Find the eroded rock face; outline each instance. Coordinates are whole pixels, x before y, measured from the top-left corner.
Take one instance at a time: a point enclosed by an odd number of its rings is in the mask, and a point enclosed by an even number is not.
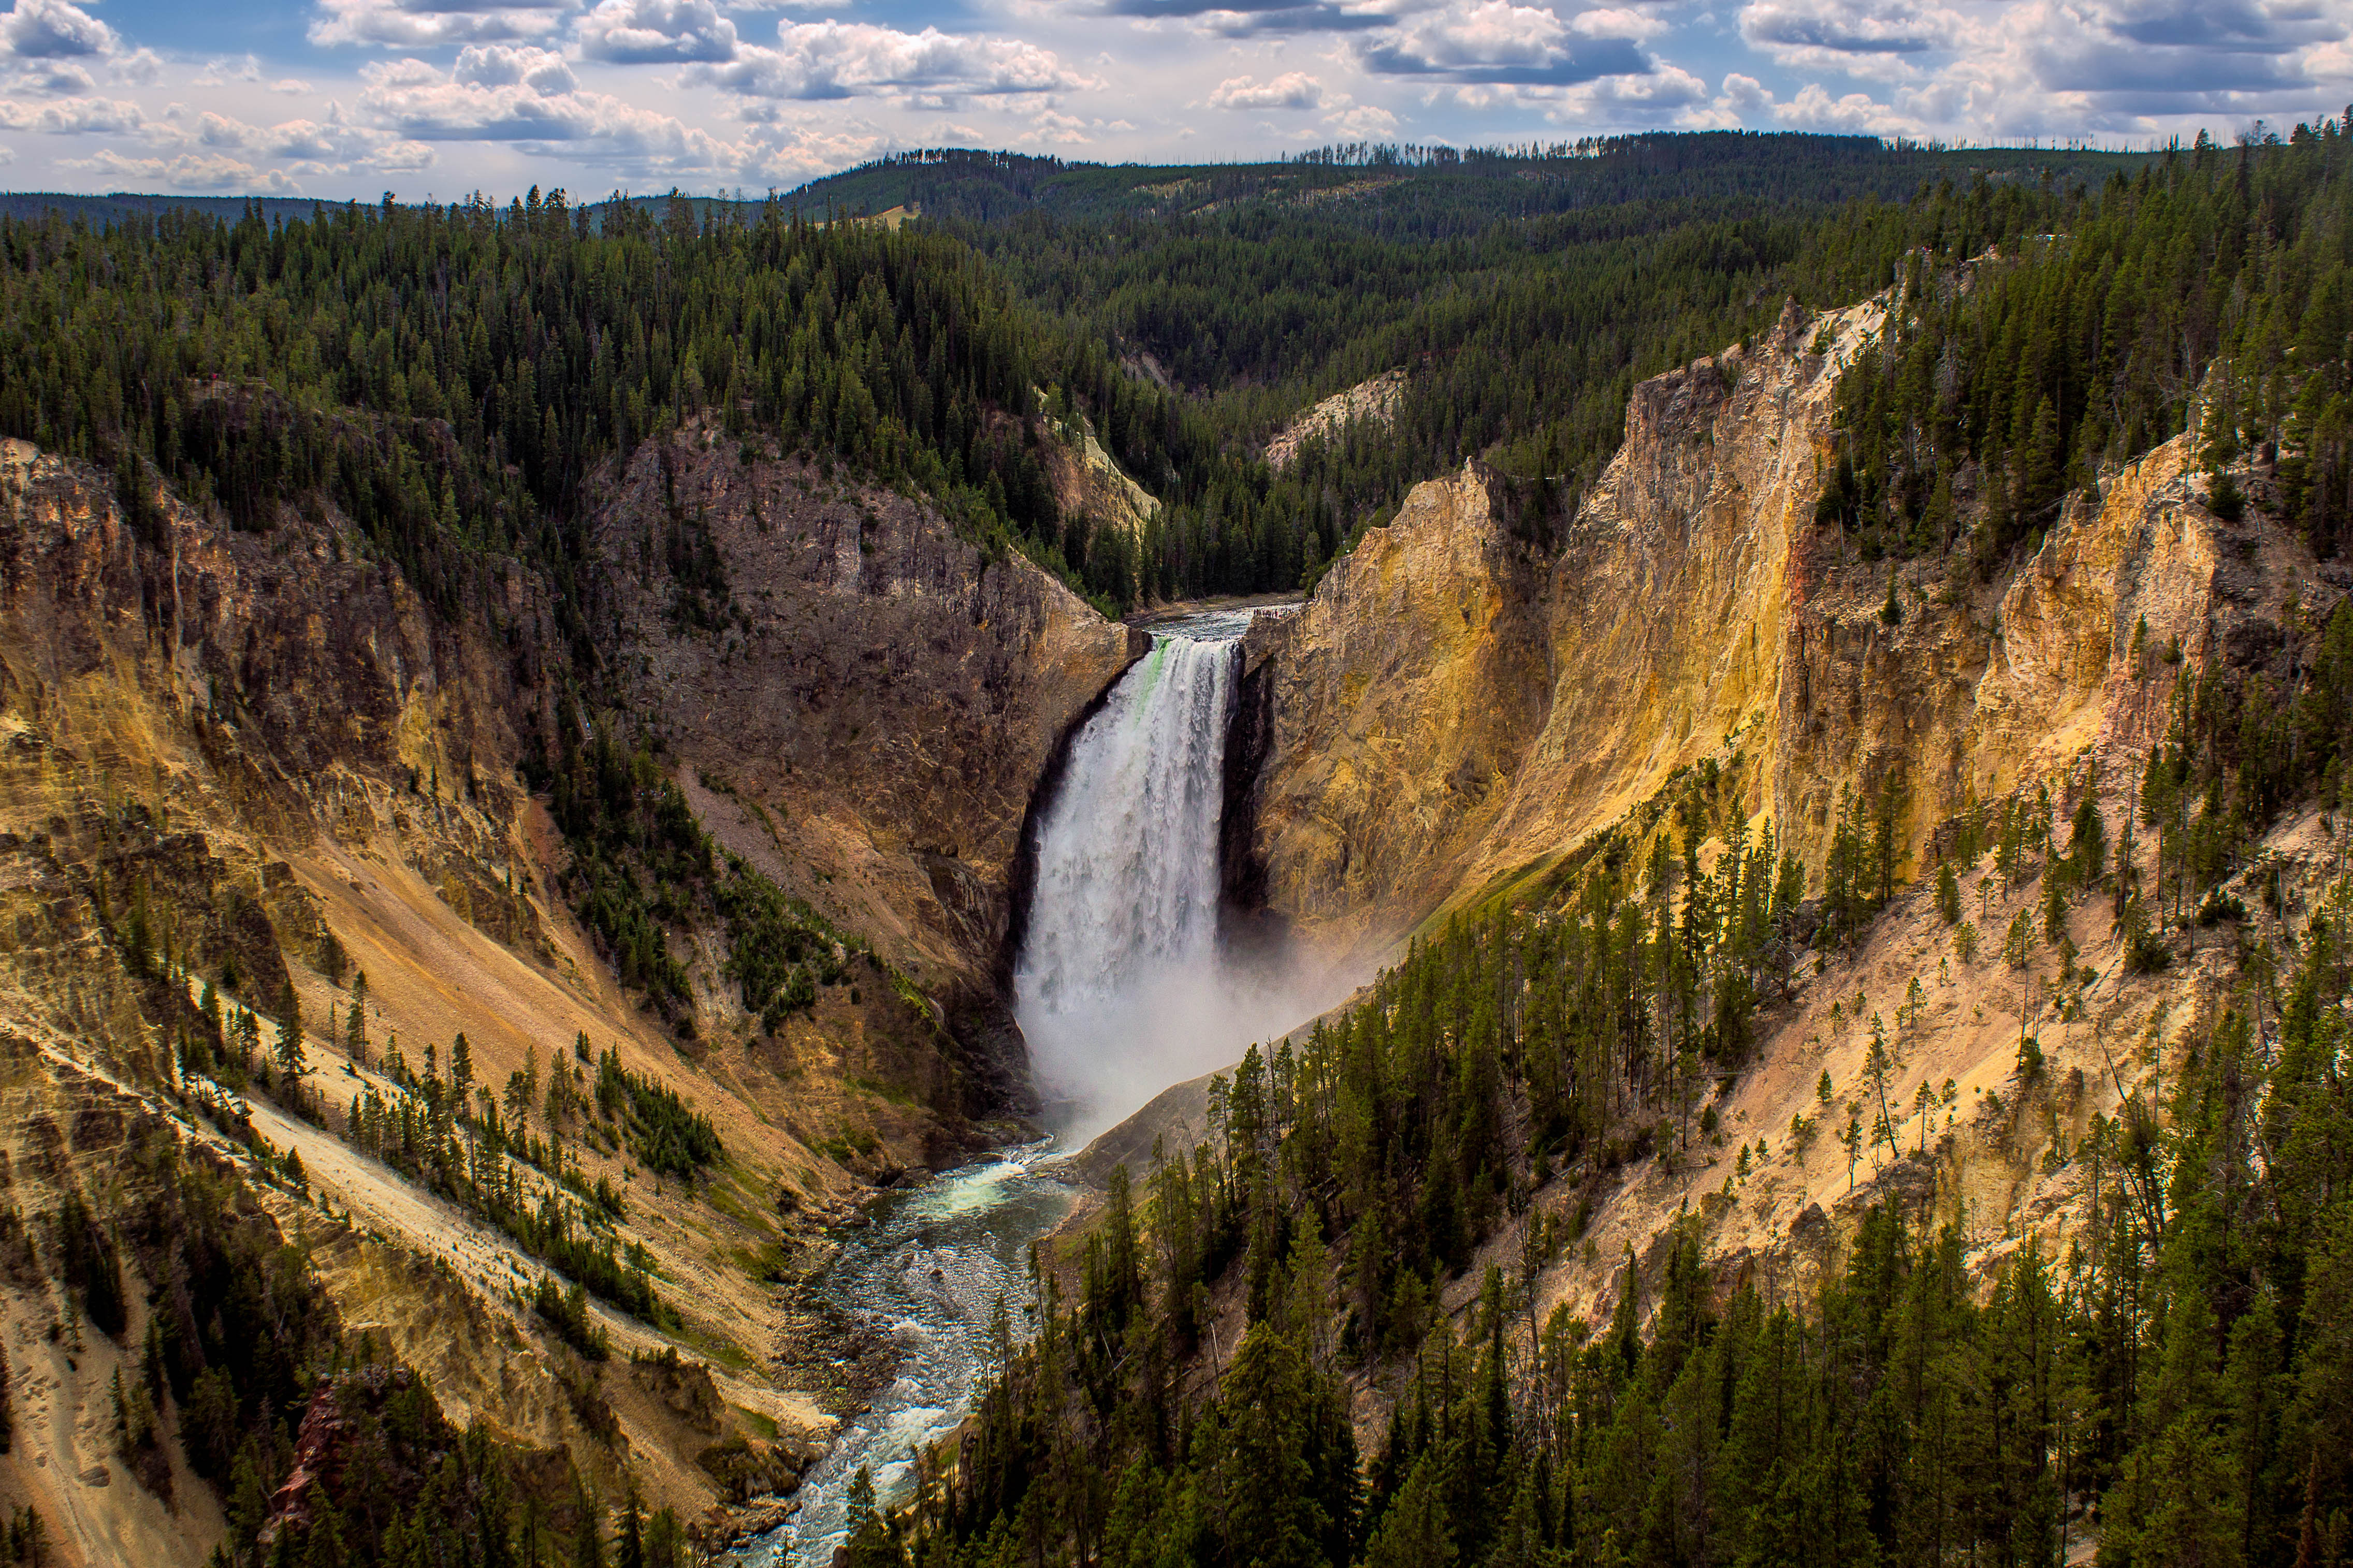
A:
[[[985,1039],[984,1062],[1005,1092],[1018,1094],[1025,1073],[999,998],[1017,860],[1029,804],[1065,731],[1149,641],[1109,620],[1017,554],[994,559],[960,539],[932,508],[894,493],[834,483],[807,464],[744,460],[737,447],[691,439],[639,450],[592,523],[602,563],[601,606],[627,651],[614,673],[632,709],[659,727],[686,775],[726,803],[703,813],[723,842],[914,974],[955,1016],[960,1035]],[[697,551],[707,535],[725,585],[703,591],[708,626],[679,612],[682,537]]]
[[[518,854],[510,829],[523,800],[513,773],[525,737],[543,722],[543,653],[552,639],[546,596],[517,569],[459,578],[446,614],[426,605],[395,568],[347,551],[348,530],[290,514],[269,534],[240,533],[163,494],[153,537],[138,537],[104,472],[12,441],[0,445],[0,721],[9,742],[0,759],[0,830],[41,837],[61,859],[135,860],[121,869],[189,912],[191,958],[209,968],[227,951],[269,968],[248,905],[266,911],[280,942],[323,966],[325,927],[280,858],[323,833],[354,846],[380,839],[463,900],[460,912],[510,942],[538,942],[537,919],[508,883]]]
[[[2316,569],[2296,542],[2256,521],[2228,526],[2206,510],[2181,438],[2104,478],[2097,499],[2074,502],[2035,552],[1980,584],[1936,559],[1866,563],[1812,514],[1830,460],[1835,375],[1883,324],[1875,301],[1811,320],[1791,310],[1764,340],[1643,383],[1630,399],[1626,440],[1556,554],[1540,559],[1502,521],[1505,487],[1471,473],[1419,487],[1397,519],[1333,568],[1303,612],[1253,637],[1252,679],[1271,709],[1244,716],[1263,738],[1229,859],[1270,910],[1334,944],[1366,948],[1450,903],[1540,872],[1668,786],[1676,771],[1712,759],[1733,774],[1745,805],[1812,866],[1821,864],[1843,795],[1895,801],[1901,848],[1915,865],[1934,827],[1965,806],[2052,773],[2090,749],[2145,748],[2163,728],[2174,679],[2162,650],[2243,661],[2275,645],[2283,599]]]
[[[317,900],[287,868],[308,847],[405,861],[460,919],[539,965],[571,965],[545,922],[561,846],[533,827],[516,766],[552,737],[568,652],[555,626],[555,592],[521,563],[466,564],[428,605],[394,564],[368,557],[343,520],[286,510],[269,533],[241,533],[163,493],[142,538],[104,471],[10,441],[0,453],[0,831],[97,897],[102,883],[147,889],[185,957],[209,973],[229,957],[265,1005],[285,986],[280,947],[323,973],[338,961]],[[1131,637],[1019,557],[987,559],[927,507],[893,493],[829,484],[809,468],[755,462],[689,435],[604,478],[590,613],[626,729],[646,721],[673,744],[666,758],[718,838],[918,977],[981,1072],[943,1075],[913,1059],[881,1076],[925,1094],[933,1082],[955,1117],[1021,1102],[1027,1078],[999,985],[1025,814],[1061,734],[1132,658]],[[733,1005],[719,948],[681,954],[701,976],[706,1026]]]
[[[1267,905],[1305,927],[1353,927],[1442,897],[1445,870],[1471,853],[1492,826],[1543,720],[1546,699],[1540,563],[1510,531],[1486,477],[1468,468],[1453,479],[1418,486],[1389,526],[1369,531],[1353,552],[1335,563],[1298,615],[1258,619],[1246,644],[1241,753],[1258,760],[1258,778],[1244,786],[1232,821],[1255,826],[1247,858],[1229,849],[1229,885],[1263,872]]]

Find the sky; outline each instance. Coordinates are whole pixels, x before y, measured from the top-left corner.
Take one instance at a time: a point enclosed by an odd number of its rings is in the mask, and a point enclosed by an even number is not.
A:
[[[589,200],[616,191],[764,194],[897,150],[957,144],[1104,162],[1254,160],[1338,142],[1514,145],[1658,128],[1799,129],[2010,144],[2028,139],[2137,147],[2205,128],[2220,137],[2340,113],[2353,98],[2353,0],[0,0],[0,189],[456,200],[478,190],[501,201],[536,184]]]

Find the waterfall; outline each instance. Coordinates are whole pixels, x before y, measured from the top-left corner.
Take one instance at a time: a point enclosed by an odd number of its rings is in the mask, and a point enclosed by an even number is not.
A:
[[[1062,786],[1039,820],[1029,921],[1015,974],[1017,1009],[1043,1090],[1063,1100],[1072,1133],[1088,1133],[1125,1114],[1168,1083],[1229,1064],[1249,1042],[1234,977],[1219,970],[1218,935],[1224,748],[1249,611],[1192,616],[1157,636],[1150,654],[1130,669],[1074,738]]]

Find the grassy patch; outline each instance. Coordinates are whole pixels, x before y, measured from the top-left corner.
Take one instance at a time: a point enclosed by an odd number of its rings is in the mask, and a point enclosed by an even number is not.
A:
[[[853,1076],[848,1080],[851,1086],[860,1091],[902,1107],[913,1108],[917,1103],[912,1092],[904,1089],[877,1080]]]
[[[711,1205],[733,1221],[765,1237],[776,1235],[776,1226],[772,1216],[764,1212],[762,1205],[749,1199],[744,1188],[735,1181],[713,1183],[704,1194]]]
[[[756,1248],[740,1247],[726,1250],[725,1257],[748,1277],[755,1280],[781,1282],[789,1266],[789,1257],[780,1246],[773,1243]]]
[[[779,1434],[779,1425],[771,1417],[759,1412],[739,1405],[730,1405],[731,1409],[753,1435],[767,1441],[774,1441]]]
[[[676,1336],[700,1353],[732,1371],[749,1371],[754,1364],[751,1357],[730,1339],[690,1329]]]

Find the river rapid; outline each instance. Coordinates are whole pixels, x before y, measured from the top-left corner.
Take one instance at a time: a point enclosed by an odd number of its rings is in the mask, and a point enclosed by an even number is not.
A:
[[[845,1536],[847,1491],[860,1468],[871,1468],[880,1496],[887,1502],[904,1496],[913,1480],[915,1455],[956,1430],[997,1365],[991,1323],[1001,1300],[1015,1343],[1029,1338],[1035,1303],[1027,1265],[1029,1243],[1056,1227],[1071,1210],[1078,1188],[1055,1174],[1062,1160],[1047,1143],[1005,1151],[910,1190],[886,1193],[866,1209],[871,1226],[849,1235],[814,1289],[860,1331],[894,1347],[899,1363],[895,1378],[863,1411],[846,1419],[824,1458],[804,1479],[797,1514],[782,1530],[739,1558],[761,1568],[828,1568]]]

